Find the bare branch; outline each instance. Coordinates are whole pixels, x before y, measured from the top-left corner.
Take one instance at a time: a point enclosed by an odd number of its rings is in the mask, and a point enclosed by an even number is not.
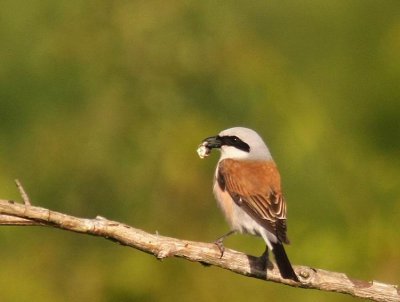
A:
[[[346,274],[316,269],[305,266],[295,266],[295,271],[299,275],[301,282],[297,283],[291,280],[281,278],[278,270],[274,267],[266,272],[261,269],[256,257],[248,255],[229,249],[225,250],[224,256],[220,259],[220,252],[215,244],[203,243],[177,239],[149,233],[122,223],[108,220],[103,217],[97,217],[93,219],[80,218],[38,207],[22,205],[9,200],[0,200],[0,224],[15,225],[45,225],[75,232],[99,236],[142,251],[155,256],[159,259],[170,257],[177,257],[204,264],[213,265],[246,276],[274,282],[296,287],[343,293],[362,298],[366,298],[375,301],[389,302],[400,301],[400,293],[397,286],[374,281],[368,282],[349,278]],[[10,216],[15,217],[13,222]]]

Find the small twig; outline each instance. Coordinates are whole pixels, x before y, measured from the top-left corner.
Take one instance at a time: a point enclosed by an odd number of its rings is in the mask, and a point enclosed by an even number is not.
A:
[[[20,181],[17,179],[15,179],[15,182],[17,187],[24,202],[25,206],[31,206],[30,198],[29,197],[22,185]]]

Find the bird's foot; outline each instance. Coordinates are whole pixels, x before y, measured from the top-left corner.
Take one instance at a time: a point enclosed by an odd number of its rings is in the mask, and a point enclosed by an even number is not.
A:
[[[258,258],[258,262],[262,271],[266,271],[268,268],[271,269],[273,268],[273,264],[269,261],[269,254],[268,247],[266,247],[266,249],[263,254],[259,257]]]
[[[220,253],[220,258],[222,258],[224,254],[225,250],[225,248],[223,244],[224,238],[225,237],[221,237],[214,241],[214,243],[218,248],[221,254]]]
[[[232,230],[220,237],[216,240],[214,242],[215,246],[216,244],[221,254],[220,257],[221,258],[223,257],[225,250],[225,248],[223,244],[224,239],[231,235],[235,233],[237,231]]]

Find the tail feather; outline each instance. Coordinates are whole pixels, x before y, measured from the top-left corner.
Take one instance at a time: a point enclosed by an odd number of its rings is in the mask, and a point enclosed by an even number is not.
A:
[[[280,241],[276,243],[271,243],[272,245],[273,250],[272,250],[274,254],[278,268],[282,277],[286,279],[290,279],[299,282],[299,280],[296,274],[295,273],[286,253],[283,245]]]

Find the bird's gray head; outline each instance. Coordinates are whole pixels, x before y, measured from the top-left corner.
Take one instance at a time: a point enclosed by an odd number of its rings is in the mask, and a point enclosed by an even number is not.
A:
[[[258,133],[251,129],[242,127],[234,127],[222,131],[216,136],[209,137],[203,140],[202,146],[206,148],[209,154],[212,148],[217,148],[221,150],[221,156],[220,160],[227,158],[238,159],[261,160],[271,160],[272,158],[268,148]]]

